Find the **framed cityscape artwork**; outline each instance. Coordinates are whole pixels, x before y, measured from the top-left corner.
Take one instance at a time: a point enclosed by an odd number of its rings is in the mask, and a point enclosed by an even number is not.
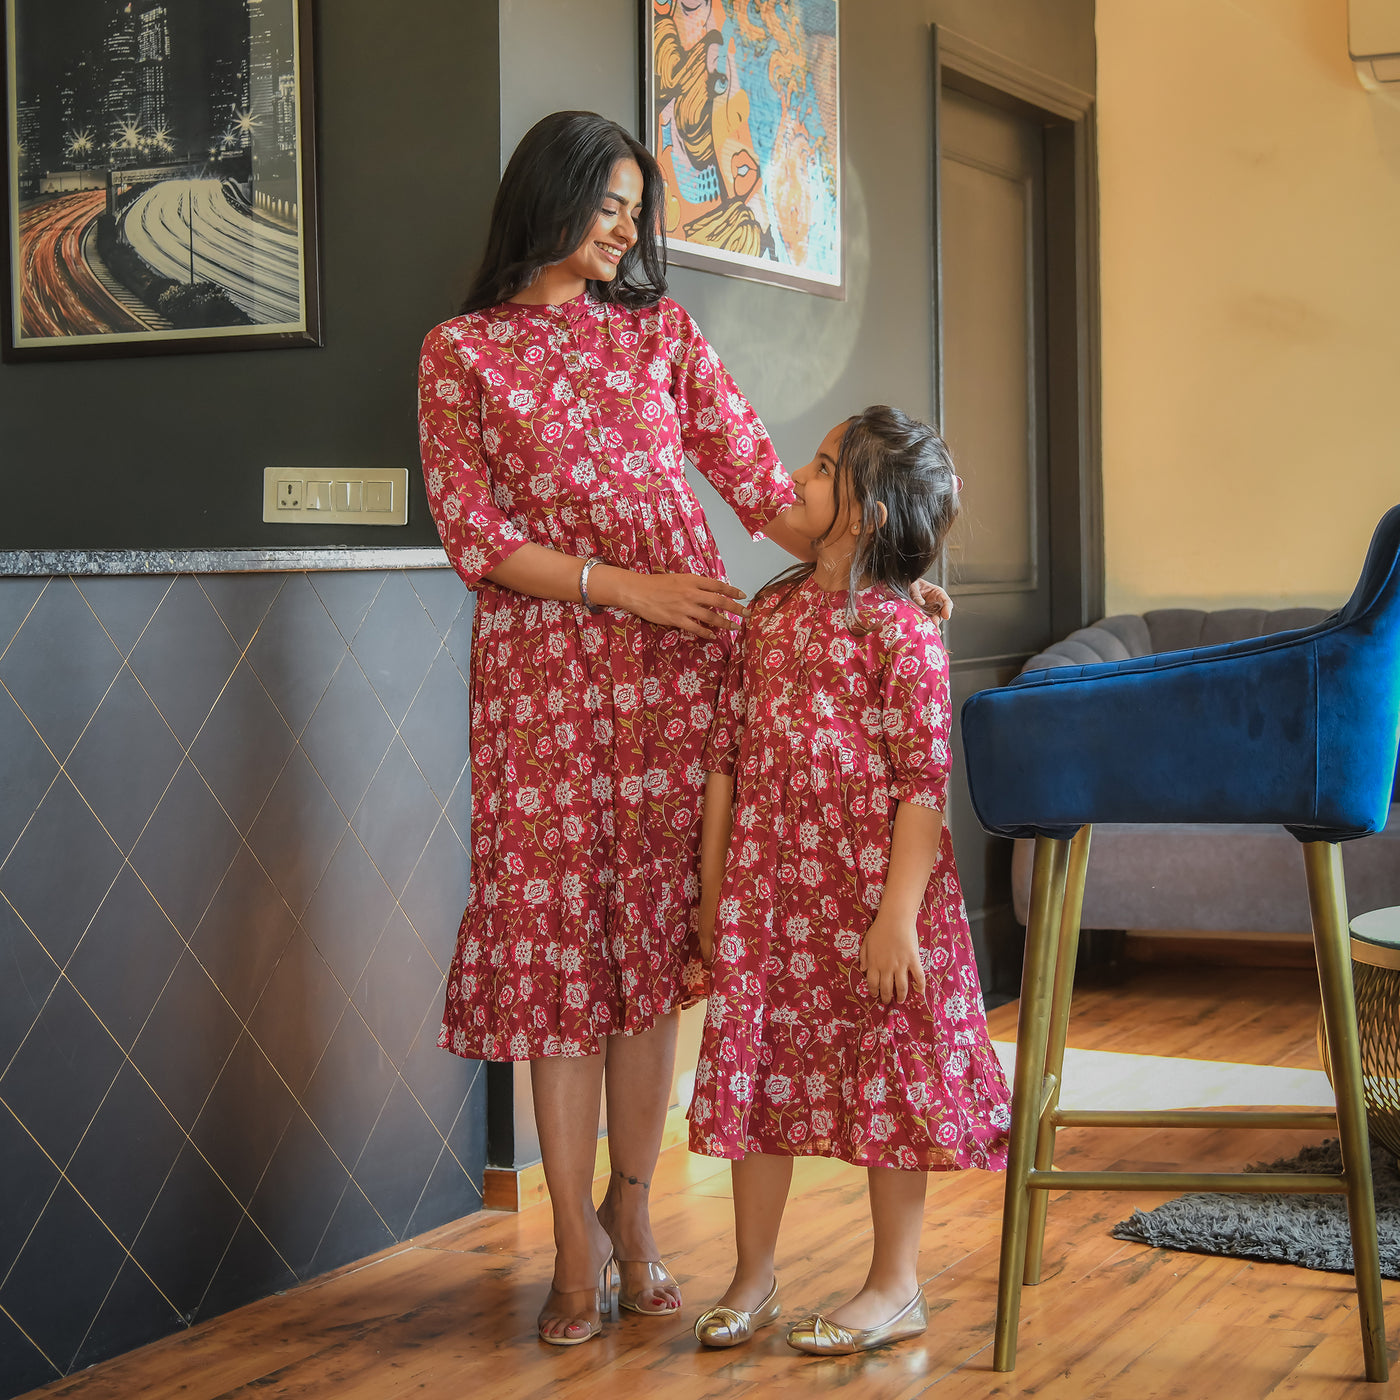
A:
[[[842,147],[840,87],[840,0],[643,0],[643,136],[665,176],[667,252],[672,263],[780,284],[836,298],[844,296]]]
[[[4,359],[29,360],[320,344],[312,85],[311,0],[4,0],[5,165],[9,262],[4,298]]]

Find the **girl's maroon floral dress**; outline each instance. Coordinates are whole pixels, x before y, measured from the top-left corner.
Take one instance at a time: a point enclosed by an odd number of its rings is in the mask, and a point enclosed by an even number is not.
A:
[[[880,905],[898,802],[945,810],[950,731],[947,657],[936,625],[914,604],[868,590],[859,601],[869,630],[854,633],[847,623],[847,594],[823,592],[810,578],[757,604],[730,666],[705,763],[708,771],[733,772],[735,819],[717,917],[710,1000],[690,1117],[692,1151],[736,1159],[750,1152],[835,1157],[860,1165],[929,1170],[1006,1167],[1008,1090],[988,1033],[950,834],[946,824],[916,928],[928,994],[885,1006],[871,993],[858,964],[861,941]]]
[[[692,928],[703,773],[700,760],[729,646],[647,623],[617,609],[591,616],[580,604],[542,601],[493,585],[483,578],[525,541],[639,571],[723,575],[723,564],[683,469],[688,456],[754,534],[792,501],[791,487],[762,425],[686,312],[669,298],[642,312],[607,306],[586,294],[560,306],[502,305],[445,322],[425,338],[420,365],[420,439],[429,502],[449,558],[477,597],[471,659],[472,885],[450,970],[440,1045],[462,1056],[506,1060],[595,1053],[600,1035],[641,1032],[705,990]]]

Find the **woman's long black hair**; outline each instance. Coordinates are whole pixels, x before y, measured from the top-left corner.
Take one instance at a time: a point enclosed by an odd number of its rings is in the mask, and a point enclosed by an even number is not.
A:
[[[460,311],[465,314],[507,301],[529,285],[541,268],[567,257],[583,242],[602,207],[614,167],[620,160],[635,159],[643,178],[642,211],[636,222],[638,242],[622,256],[613,281],[589,281],[589,291],[600,301],[637,309],[653,305],[666,291],[666,254],[659,214],[663,206],[664,181],[654,157],[619,124],[590,111],[560,111],[541,119],[522,137],[505,170],[494,202],[486,250]]]
[[[946,443],[932,427],[892,407],[875,405],[848,419],[835,464],[833,494],[836,503],[848,502],[859,512],[862,527],[850,566],[846,615],[852,631],[864,630],[858,608],[859,593],[865,588],[878,587],[908,599],[913,582],[926,574],[936,562],[959,510],[958,482]],[[773,593],[786,592],[813,574],[815,563],[799,564],[763,586],[754,598],[754,604]],[[880,505],[885,506],[886,518],[881,524]]]

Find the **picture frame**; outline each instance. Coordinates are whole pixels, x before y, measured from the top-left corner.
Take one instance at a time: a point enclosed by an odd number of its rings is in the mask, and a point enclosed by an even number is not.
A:
[[[843,124],[840,82],[840,24],[844,0],[751,0],[744,6],[717,0],[641,0],[642,140],[660,164],[666,184],[665,220],[669,263],[773,284],[842,300],[845,296]]]
[[[6,133],[0,165],[4,191],[8,252],[0,352],[7,362],[317,346],[322,344],[316,169],[313,0],[26,0],[3,0],[3,80]]]

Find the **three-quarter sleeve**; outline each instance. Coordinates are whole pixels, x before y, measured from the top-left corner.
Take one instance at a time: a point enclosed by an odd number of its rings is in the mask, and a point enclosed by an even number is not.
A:
[[[881,636],[888,646],[881,700],[882,745],[889,768],[888,789],[890,798],[944,812],[950,765],[951,716],[946,654],[932,622],[889,619]]]
[[[714,716],[702,756],[702,766],[705,772],[732,776],[737,764],[741,731],[745,720],[747,706],[743,658],[746,623],[733,638],[733,644],[724,671]]]
[[[753,538],[762,538],[762,527],[795,501],[793,488],[762,423],[692,319],[679,305],[669,300],[663,304],[672,347],[672,389],[685,453],[732,509]]]
[[[439,326],[427,335],[422,348],[419,373],[419,426],[420,448],[428,501],[448,559],[470,589],[477,587],[482,579],[526,541],[526,535],[493,503],[489,465],[483,445],[480,388],[475,374],[464,364],[444,326]]]

